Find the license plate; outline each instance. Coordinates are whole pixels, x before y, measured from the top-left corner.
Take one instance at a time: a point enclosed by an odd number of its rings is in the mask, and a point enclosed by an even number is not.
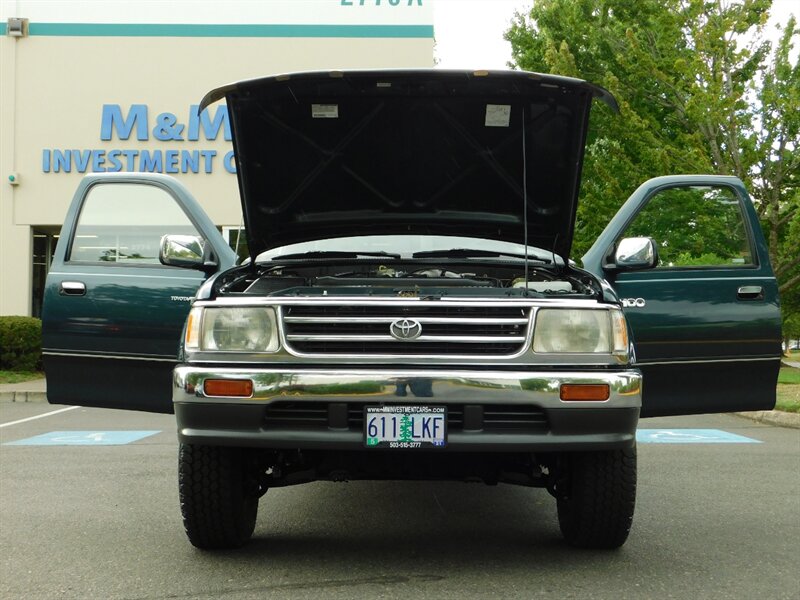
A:
[[[367,406],[365,410],[365,426],[364,435],[365,445],[370,448],[380,448],[407,449],[444,447],[446,443],[446,406]]]

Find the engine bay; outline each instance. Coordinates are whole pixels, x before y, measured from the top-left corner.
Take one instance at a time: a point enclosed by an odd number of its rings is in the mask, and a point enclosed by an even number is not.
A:
[[[511,297],[597,297],[600,293],[600,286],[593,277],[572,267],[530,267],[526,275],[524,266],[516,261],[512,264],[449,264],[445,266],[417,261],[387,264],[371,261],[363,261],[332,264],[327,261],[299,261],[294,264],[242,266],[224,273],[214,283],[215,295],[302,296],[343,296],[380,295],[414,297],[468,296]]]

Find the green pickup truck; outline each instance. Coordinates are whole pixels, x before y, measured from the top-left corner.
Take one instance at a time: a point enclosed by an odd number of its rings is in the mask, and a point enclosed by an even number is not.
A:
[[[65,221],[46,286],[43,319],[44,360],[51,403],[175,413],[178,433],[180,502],[187,536],[199,548],[239,547],[252,536],[260,497],[270,489],[313,481],[440,479],[544,487],[556,498],[560,526],[567,542],[577,547],[614,548],[624,544],[631,526],[636,494],[636,428],[640,417],[772,408],[781,351],[778,292],[754,206],[740,181],[729,176],[693,175],[660,177],[638,187],[578,266],[569,259],[591,105],[595,99],[617,108],[609,92],[582,80],[523,72],[411,71],[302,72],[237,83],[209,92],[200,109],[224,98],[229,110],[249,257],[240,262],[198,204],[177,180],[156,174],[122,173],[89,175],[81,182]]]

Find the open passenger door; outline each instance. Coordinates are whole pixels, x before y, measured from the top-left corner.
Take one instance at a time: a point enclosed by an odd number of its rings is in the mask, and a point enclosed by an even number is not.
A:
[[[777,285],[769,260],[767,248],[754,207],[741,181],[730,176],[666,176],[645,182],[630,197],[582,260],[586,269],[608,280],[622,301],[635,346],[636,365],[644,375],[642,417],[654,416],[773,409],[781,354],[781,324]],[[652,238],[656,264],[648,269],[620,254],[620,241],[632,237]]]

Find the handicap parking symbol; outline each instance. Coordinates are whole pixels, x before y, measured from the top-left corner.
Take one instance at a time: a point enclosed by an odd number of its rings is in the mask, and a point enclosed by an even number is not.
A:
[[[141,430],[139,431],[56,431],[32,437],[5,443],[2,445],[25,445],[48,446],[94,446],[125,445],[159,433],[159,430]]]
[[[729,443],[762,443],[761,441],[717,429],[638,429],[636,437],[638,443],[685,444],[706,444]]]

